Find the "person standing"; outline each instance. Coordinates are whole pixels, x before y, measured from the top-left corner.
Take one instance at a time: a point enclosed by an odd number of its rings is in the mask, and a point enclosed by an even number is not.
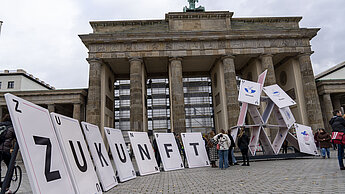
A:
[[[335,110],[334,109],[333,114],[334,115],[329,122],[330,126],[331,125],[333,132],[340,132],[345,133],[345,120],[342,116],[342,115],[341,111],[337,110]],[[338,144],[338,161],[340,169],[341,170],[345,170],[344,163],[343,164],[344,152],[344,145],[342,144]]]
[[[285,139],[282,146],[283,150],[283,155],[284,153],[287,154],[288,146],[288,141]]]
[[[8,114],[6,114],[0,123],[0,127],[2,128],[0,138],[0,164],[3,160],[6,165],[8,169],[11,158],[11,150],[13,146],[13,142],[15,139],[16,138],[13,126],[11,120],[10,115]],[[7,187],[6,193],[11,193],[11,192]],[[3,182],[0,182],[0,187],[1,187]],[[1,164],[0,166],[0,173],[1,171]],[[3,176],[5,175],[0,175]]]
[[[249,166],[249,148],[248,148],[250,140],[248,136],[245,134],[245,130],[243,129],[242,128],[238,136],[239,140],[238,138],[238,147],[240,148],[242,155],[243,159],[243,163],[242,166]]]
[[[215,134],[214,131],[211,131],[209,134],[210,140],[209,138],[208,145],[209,157],[212,169],[213,168],[217,168],[216,162],[218,159],[217,142],[214,138]]]
[[[330,147],[332,146],[330,140],[331,142],[331,138],[330,135],[326,132],[325,131],[323,128],[321,128],[317,131],[319,131],[317,138],[321,150],[321,154],[324,159],[326,158],[326,154],[327,152],[327,157],[330,158]]]
[[[217,146],[219,158],[219,168],[222,169],[227,169],[229,165],[228,162],[228,154],[230,146],[231,143],[229,138],[227,134],[225,134],[225,132],[222,128],[221,133],[220,133],[213,137],[214,140],[217,141],[218,145]]]

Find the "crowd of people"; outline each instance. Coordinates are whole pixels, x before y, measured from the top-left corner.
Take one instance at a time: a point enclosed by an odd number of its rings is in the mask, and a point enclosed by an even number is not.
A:
[[[207,135],[204,136],[205,143],[209,158],[210,159],[211,167],[216,168],[218,167],[216,164],[217,160],[219,159],[219,169],[227,169],[229,166],[238,165],[238,164],[234,155],[234,149],[236,146],[230,130],[226,132],[222,129],[221,132],[217,135],[212,131]],[[242,166],[249,166],[249,152],[248,148],[249,142],[249,138],[246,134],[244,129],[241,129],[238,136],[238,147],[240,148],[243,158],[243,162]]]

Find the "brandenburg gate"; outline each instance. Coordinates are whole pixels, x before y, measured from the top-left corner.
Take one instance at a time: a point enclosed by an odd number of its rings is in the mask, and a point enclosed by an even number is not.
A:
[[[175,12],[167,13],[164,19],[154,20],[106,21],[96,21],[90,22],[94,32],[79,36],[89,51],[87,60],[90,66],[89,85],[86,113],[86,121],[102,127],[114,127],[114,80],[125,79],[130,80],[130,129],[136,131],[148,131],[147,106],[147,92],[146,85],[147,79],[160,77],[169,79],[170,119],[171,130],[178,133],[186,131],[186,122],[183,84],[182,77],[209,76],[212,81],[212,94],[214,121],[215,130],[229,129],[236,124],[240,106],[237,100],[238,96],[237,80],[241,78],[256,81],[259,74],[264,70],[268,70],[265,85],[277,84],[287,92],[298,104],[290,108],[299,123],[311,126],[314,130],[319,127],[323,127],[323,122],[310,56],[313,52],[311,48],[310,40],[317,35],[319,28],[302,28],[298,25],[302,17],[273,17],[239,18],[233,17],[233,12],[223,11],[216,11],[208,12],[202,11],[198,12]]]

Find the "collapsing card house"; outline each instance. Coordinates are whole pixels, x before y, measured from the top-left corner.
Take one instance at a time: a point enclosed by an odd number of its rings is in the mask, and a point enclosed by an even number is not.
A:
[[[269,86],[263,87],[267,72],[267,70],[258,76],[258,82],[252,82],[245,80],[240,80],[239,100],[242,104],[237,124],[237,126],[232,127],[232,131],[231,135],[236,139],[238,131],[241,127],[250,128],[251,130],[251,134],[249,148],[251,155],[255,156],[259,141],[261,144],[265,155],[277,155],[279,152],[285,139],[294,147],[301,152],[314,155],[318,154],[313,138],[313,134],[311,128],[303,125],[297,124],[295,119],[289,107],[297,103],[293,100],[276,84]],[[272,143],[271,142],[264,128],[278,128],[276,136]],[[266,107],[262,115],[259,112],[258,107],[261,101],[266,102]],[[245,119],[248,112],[254,123],[253,125],[245,125]],[[273,111],[275,118],[277,125],[269,124],[268,122]],[[292,128],[296,128],[297,138],[288,131]],[[262,90],[268,96],[261,96]]]

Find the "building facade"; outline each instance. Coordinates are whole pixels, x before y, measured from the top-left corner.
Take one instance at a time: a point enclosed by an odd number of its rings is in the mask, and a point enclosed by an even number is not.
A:
[[[324,121],[324,127],[327,131],[331,132],[331,127],[329,124],[329,120],[332,118],[333,114],[332,115],[333,110],[340,110],[344,114],[345,98],[345,61],[315,76],[315,79],[321,106],[322,113]]]
[[[5,70],[0,73],[0,119],[8,112],[6,104],[3,94],[10,93],[46,108],[51,112],[62,114],[80,120],[80,121],[85,120],[85,112],[87,91],[86,89],[58,90],[36,77],[32,75],[21,69],[16,70]]]
[[[127,129],[136,131],[163,130],[178,132],[184,132],[188,131],[190,117],[198,116],[198,111],[204,107],[206,112],[211,112],[211,116],[204,116],[211,118],[209,126],[217,131],[223,129],[227,130],[236,125],[240,106],[238,100],[237,78],[249,79],[255,81],[261,72],[268,70],[265,85],[278,84],[298,103],[292,109],[298,123],[309,125],[314,129],[324,126],[310,58],[312,53],[310,41],[317,33],[319,29],[315,28],[299,28],[300,17],[233,18],[233,12],[223,11],[214,12],[189,12],[185,13],[175,12],[166,14],[165,19],[157,20],[106,21],[90,22],[94,32],[79,36],[89,51],[88,60],[90,67],[86,121],[102,127],[121,127],[121,117],[124,123],[127,118]],[[197,105],[190,103],[188,98],[199,97],[206,95],[207,91],[209,96],[205,96],[205,100]],[[124,108],[117,104],[122,96],[127,103]],[[203,80],[208,84],[209,88],[201,91]],[[156,87],[161,89],[156,94],[150,90]],[[161,100],[160,104],[155,105],[154,98]],[[122,92],[126,91],[125,96],[121,95],[120,87],[124,87]],[[194,89],[187,87],[196,84]],[[155,123],[163,128],[154,127]],[[192,90],[196,90],[198,94],[193,94]],[[157,107],[158,114],[154,113]],[[197,78],[197,81],[189,81]]]

